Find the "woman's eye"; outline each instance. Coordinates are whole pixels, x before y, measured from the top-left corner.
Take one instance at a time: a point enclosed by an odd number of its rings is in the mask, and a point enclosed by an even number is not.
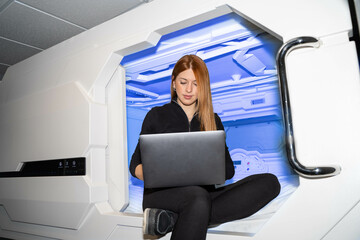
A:
[[[180,82],[180,84],[184,85],[185,84],[187,83],[185,82]]]
[[[198,83],[194,82],[194,86],[197,86],[197,84]]]

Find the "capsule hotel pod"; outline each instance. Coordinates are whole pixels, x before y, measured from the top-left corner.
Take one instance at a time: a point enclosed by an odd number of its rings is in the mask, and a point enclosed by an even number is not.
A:
[[[170,86],[171,72],[175,62],[184,54],[197,54],[207,63],[210,75],[214,109],[222,119],[227,137],[226,141],[235,165],[235,176],[228,184],[252,174],[270,172],[279,178],[282,187],[280,195],[261,210],[250,217],[209,228],[207,239],[213,240],[324,239],[358,239],[360,235],[358,224],[360,217],[360,92],[359,68],[349,2],[336,0],[272,1],[264,0],[154,0],[78,35],[9,68],[0,85],[0,236],[13,239],[37,240],[52,239],[85,240],[145,239],[142,232],[142,199],[143,183],[129,175],[128,165],[137,142],[143,118],[151,108],[170,101]],[[169,233],[162,239],[170,239]]]

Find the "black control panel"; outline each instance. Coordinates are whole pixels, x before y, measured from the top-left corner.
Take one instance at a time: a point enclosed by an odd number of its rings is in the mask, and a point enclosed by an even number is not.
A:
[[[24,162],[22,167],[20,171],[6,172],[0,172],[0,178],[9,177],[31,177],[54,176],[77,176],[86,174],[85,162],[86,158],[84,157],[78,157],[76,158],[59,159],[51,160],[34,161],[28,162]]]

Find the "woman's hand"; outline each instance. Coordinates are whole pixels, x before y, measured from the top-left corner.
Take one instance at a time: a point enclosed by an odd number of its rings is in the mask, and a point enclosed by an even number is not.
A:
[[[135,174],[137,178],[143,181],[144,180],[143,175],[143,168],[142,164],[139,164],[135,169]]]

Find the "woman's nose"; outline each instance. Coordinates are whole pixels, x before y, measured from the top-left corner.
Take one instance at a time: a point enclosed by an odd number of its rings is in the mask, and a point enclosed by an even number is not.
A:
[[[187,84],[186,89],[187,92],[191,92],[192,90],[192,84],[190,83],[191,84]]]

